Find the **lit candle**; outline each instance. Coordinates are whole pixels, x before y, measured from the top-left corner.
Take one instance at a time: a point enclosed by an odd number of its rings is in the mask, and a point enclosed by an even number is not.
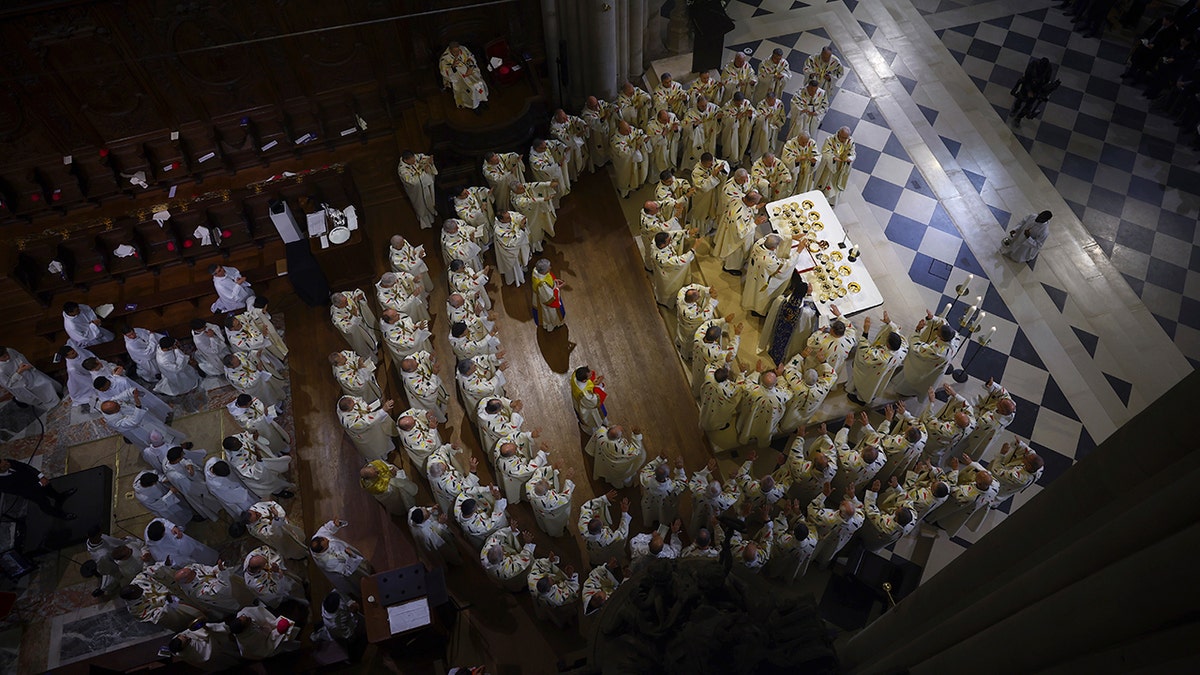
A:
[[[980,301],[982,300],[981,296],[977,296],[974,304],[976,307],[981,306],[982,302]]]
[[[964,316],[962,320],[963,324],[969,324],[971,319],[975,314],[977,310],[977,305],[971,305]]]
[[[967,280],[963,283],[964,287],[968,286],[973,280],[974,279],[974,275],[969,273],[966,279]]]
[[[951,308],[951,303],[947,303],[942,311],[939,316],[942,320],[946,319]]]

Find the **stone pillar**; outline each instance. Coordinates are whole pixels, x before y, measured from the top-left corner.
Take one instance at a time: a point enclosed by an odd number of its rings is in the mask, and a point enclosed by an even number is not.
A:
[[[617,67],[616,71],[617,79],[616,86],[618,92],[627,78],[630,66],[629,62],[630,46],[629,13],[630,0],[610,0],[614,8],[617,32]]]
[[[559,78],[560,58],[559,44],[560,40],[560,18],[558,8],[558,0],[541,0],[542,16],[548,71],[550,81],[551,99],[559,105],[565,105],[564,98]]]
[[[587,56],[591,39],[588,25],[582,22],[580,16],[588,14],[588,9],[578,2],[570,1],[559,4],[561,33],[564,44],[560,53],[567,61],[568,82],[563,95],[565,105],[572,110],[579,110],[590,90]]]
[[[682,0],[677,0],[669,16],[667,48],[672,54],[681,54],[691,51],[691,33],[686,2]]]
[[[641,81],[645,70],[644,55],[644,50],[646,26],[646,0],[628,0],[627,21],[627,28],[625,32],[628,36],[629,63],[626,72],[629,80],[640,86],[644,86]]]
[[[588,80],[590,94],[608,100],[614,99],[617,93],[618,67],[618,34],[617,11],[613,4],[620,4],[620,0],[586,0],[584,11],[579,18],[581,24],[590,27],[590,49],[586,49],[582,57],[586,59],[591,76]]]

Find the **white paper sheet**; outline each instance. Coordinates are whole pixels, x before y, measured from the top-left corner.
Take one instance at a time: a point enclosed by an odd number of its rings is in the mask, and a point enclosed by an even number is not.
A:
[[[392,606],[387,608],[391,635],[426,626],[431,623],[429,607],[427,599],[423,597],[418,599]]]

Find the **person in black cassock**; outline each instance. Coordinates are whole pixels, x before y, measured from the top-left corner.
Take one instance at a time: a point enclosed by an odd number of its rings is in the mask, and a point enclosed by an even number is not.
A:
[[[65,512],[61,507],[63,502],[76,492],[74,488],[60,493],[50,484],[49,479],[36,469],[28,464],[13,459],[3,458],[0,462],[0,493],[15,495],[26,499],[35,504],[45,513],[55,518],[66,520],[76,519],[76,514]]]

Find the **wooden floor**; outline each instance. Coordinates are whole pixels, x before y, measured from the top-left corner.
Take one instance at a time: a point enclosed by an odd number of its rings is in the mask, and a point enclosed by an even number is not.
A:
[[[544,253],[563,282],[568,327],[549,334],[535,327],[530,314],[530,285],[499,287],[499,274],[492,285],[500,337],[507,355],[508,396],[525,402],[526,429],[540,428],[555,466],[576,476],[575,506],[607,490],[607,486],[591,480],[591,462],[582,451],[584,441],[572,410],[567,372],[584,364],[606,376],[609,418],[615,424],[643,427],[648,455],[683,456],[690,472],[705,465],[710,458],[684,374],[656,307],[650,286],[606,173],[585,176],[563,202],[556,235]],[[333,408],[340,393],[326,363],[327,354],[346,347],[329,322],[327,310],[277,298],[287,317],[300,476],[308,531],[337,516],[351,522],[343,537],[361,548],[381,571],[417,560],[408,530],[359,489],[356,476],[362,460],[338,424]],[[472,618],[499,664],[521,664],[527,672],[548,672],[555,661],[583,647],[586,641],[573,630],[561,631],[534,619],[528,596],[498,593],[475,563],[448,572],[450,590],[460,604],[473,606]],[[425,246],[436,288],[430,299],[435,351],[441,360],[443,381],[453,389],[453,358],[444,317],[445,281],[435,230],[417,231],[411,210],[401,193],[372,188],[391,159],[368,155],[350,166],[363,188],[367,239],[377,254],[372,259],[371,280],[385,271],[385,252],[389,236],[398,232]],[[582,540],[575,534],[555,541],[538,531],[527,503],[510,507],[510,515],[536,532],[539,557],[554,552],[586,577]],[[443,438],[460,443],[478,458],[481,481],[492,481],[475,432],[454,396]],[[399,380],[388,362],[378,370],[387,395],[404,404]],[[623,491],[633,501],[634,530],[641,529],[637,487]],[[434,503],[426,485],[422,484],[421,501]],[[314,594],[324,591],[323,579],[314,579]],[[478,558],[462,541],[463,557]]]

